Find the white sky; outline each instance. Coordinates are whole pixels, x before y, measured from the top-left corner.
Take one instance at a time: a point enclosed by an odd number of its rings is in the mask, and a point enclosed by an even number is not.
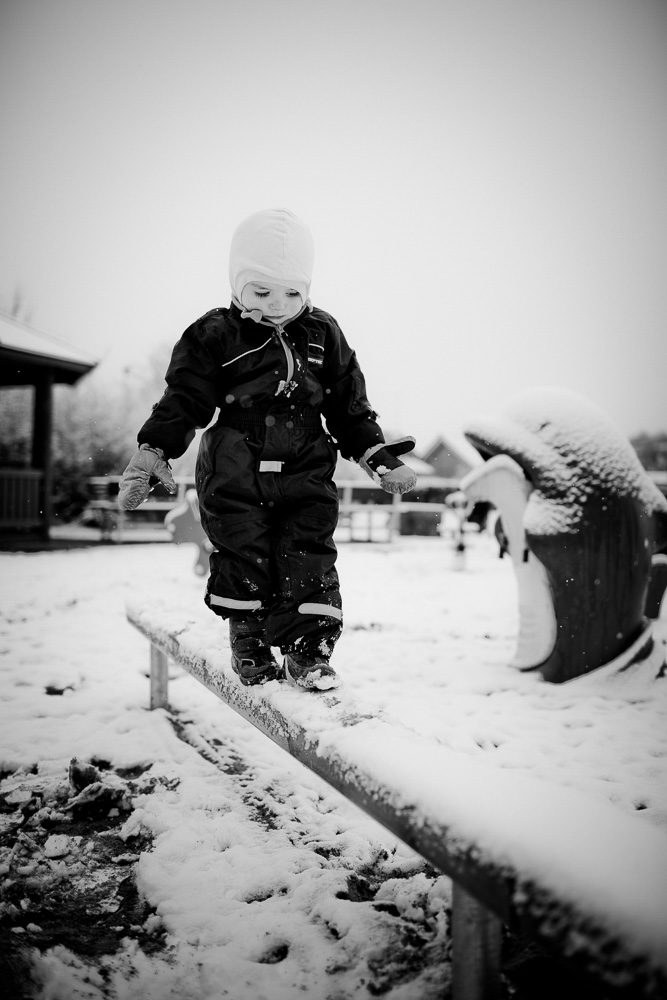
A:
[[[667,6],[660,0],[248,0],[3,0],[0,10],[0,133],[3,147],[0,246],[0,298],[7,304],[20,286],[34,326],[105,359],[101,371],[116,378],[126,366],[138,371],[157,344],[173,343],[192,320],[214,306],[228,304],[227,257],[230,234],[242,217],[262,207],[289,206],[312,227],[318,248],[312,300],[336,316],[357,352],[385,429],[415,434],[422,449],[439,434],[456,434],[469,416],[498,406],[523,387],[548,383],[576,390],[603,407],[626,434],[667,429]]]

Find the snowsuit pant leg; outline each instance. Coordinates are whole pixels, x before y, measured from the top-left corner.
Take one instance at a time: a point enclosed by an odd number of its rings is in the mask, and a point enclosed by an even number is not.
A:
[[[333,537],[338,517],[338,503],[323,491],[318,499],[273,501],[275,514],[271,560],[275,575],[275,593],[266,624],[267,635],[272,643],[285,651],[295,648],[329,658],[342,629],[342,605],[338,576],[335,566],[337,555]],[[295,483],[285,474],[269,474],[262,480],[262,488],[267,497],[278,491],[285,496],[293,495]]]
[[[285,649],[298,645],[316,649],[321,655],[329,655],[342,629],[342,610],[333,537],[338,515],[338,495],[333,479],[336,450],[319,423],[304,425],[288,411],[257,426],[240,427],[216,426],[204,434],[198,459],[197,482],[202,525],[215,550],[210,556],[211,571],[205,601],[222,618],[257,616],[263,618],[270,643]],[[283,455],[278,461],[280,471],[259,471],[268,456]]]
[[[272,598],[272,584],[269,559],[270,543],[270,522],[257,491],[255,469],[260,448],[252,444],[242,429],[216,425],[205,432],[200,443],[195,476],[202,527],[213,547],[210,557],[210,572],[205,601],[214,612],[224,618],[241,618],[256,614],[264,614]]]

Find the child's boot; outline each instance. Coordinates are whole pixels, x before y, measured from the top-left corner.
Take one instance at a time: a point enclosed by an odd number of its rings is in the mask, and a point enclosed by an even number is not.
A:
[[[298,648],[291,646],[285,651],[284,668],[286,677],[296,685],[307,690],[327,690],[335,688],[341,681],[329,663],[328,657],[323,655],[319,649],[309,649],[302,644]]]
[[[283,677],[283,671],[276,661],[267,640],[263,622],[255,618],[246,619],[230,619],[229,627],[233,669],[245,686],[261,684]]]

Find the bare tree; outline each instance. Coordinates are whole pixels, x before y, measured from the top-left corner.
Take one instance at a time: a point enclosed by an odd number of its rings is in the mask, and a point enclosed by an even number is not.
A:
[[[14,319],[21,320],[22,322],[29,323],[32,315],[32,308],[28,305],[24,291],[20,283],[17,283],[10,297],[3,296],[0,300],[0,311]]]

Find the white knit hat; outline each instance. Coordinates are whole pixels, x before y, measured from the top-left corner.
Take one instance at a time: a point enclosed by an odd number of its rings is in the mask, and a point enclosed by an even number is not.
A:
[[[244,286],[252,281],[265,281],[298,290],[305,304],[309,295],[314,259],[314,242],[310,229],[296,216],[287,209],[270,209],[254,213],[240,223],[233,235],[230,250],[229,273],[231,289],[240,302]]]

